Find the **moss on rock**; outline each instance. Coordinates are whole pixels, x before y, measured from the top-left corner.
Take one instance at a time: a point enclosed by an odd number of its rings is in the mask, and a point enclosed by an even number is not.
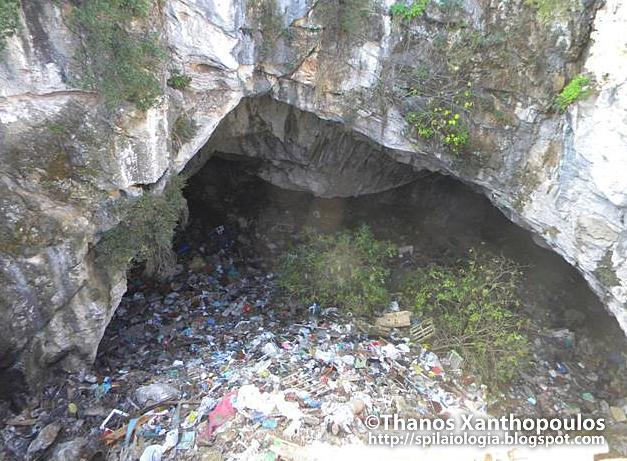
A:
[[[595,271],[595,273],[600,281],[607,287],[609,288],[620,285],[620,280],[617,275],[612,262],[613,252],[612,250],[608,250],[600,261]]]

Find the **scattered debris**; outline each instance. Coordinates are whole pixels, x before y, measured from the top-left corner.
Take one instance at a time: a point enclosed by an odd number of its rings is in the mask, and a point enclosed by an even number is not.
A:
[[[461,367],[464,361],[463,357],[458,354],[455,350],[452,350],[449,354],[447,360],[449,364],[449,369],[453,371],[459,370]]]
[[[81,454],[84,448],[88,444],[88,440],[82,437],[70,441],[64,442],[56,446],[50,458],[50,461],[79,461],[81,458]]]
[[[138,388],[135,392],[135,396],[136,400],[140,405],[145,406],[148,404],[154,404],[181,397],[180,396],[180,392],[176,389],[169,385],[164,383],[155,383]]]
[[[398,254],[400,258],[413,256],[414,252],[414,246],[412,245],[406,245],[404,246],[400,246],[398,249]]]
[[[618,407],[610,407],[609,410],[612,416],[616,422],[623,422],[627,421],[627,417],[625,413],[622,408]]]
[[[51,423],[43,428],[39,433],[36,438],[32,441],[28,447],[27,452],[27,456],[31,458],[50,447],[58,436],[61,429],[61,425],[57,423]]]
[[[430,338],[435,334],[435,327],[432,319],[429,318],[424,320],[418,324],[411,327],[410,331],[410,335],[412,342],[416,344],[420,344],[424,342]]]
[[[577,351],[586,344],[568,330],[557,330],[538,337],[534,344],[535,375],[522,377],[499,401],[488,401],[484,386],[480,385],[456,350],[432,351],[427,342],[437,331],[432,319],[416,319],[395,302],[376,318],[360,318],[317,303],[296,313],[273,303],[273,274],[245,263],[231,239],[235,233],[227,225],[208,231],[214,253],[186,244],[178,251],[180,264],[173,279],[161,284],[131,276],[128,289],[101,346],[96,375],[74,375],[46,391],[44,404],[8,420],[2,432],[3,440],[12,440],[12,452],[40,456],[47,449],[55,461],[87,458],[101,449],[109,460],[132,459],[151,461],[178,459],[306,459],[310,455],[302,446],[316,442],[335,445],[353,442],[363,443],[368,433],[363,421],[370,414],[390,414],[450,417],[463,412],[486,416],[489,412],[549,415],[580,411],[612,418],[618,424],[627,420],[623,406],[602,389],[610,385],[602,368],[588,365]]]
[[[397,328],[406,327],[410,326],[411,322],[411,313],[408,311],[399,311],[395,312],[391,312],[383,315],[376,320],[375,325],[381,328]]]

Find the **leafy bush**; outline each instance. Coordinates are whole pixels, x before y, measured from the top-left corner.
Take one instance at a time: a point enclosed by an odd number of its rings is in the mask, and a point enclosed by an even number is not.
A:
[[[198,125],[189,115],[180,115],[175,121],[172,131],[172,138],[175,149],[179,149],[183,145],[190,141],[196,134],[198,130]]]
[[[72,25],[83,35],[83,48],[78,57],[82,70],[81,83],[84,87],[101,92],[110,108],[114,107],[124,100],[134,103],[141,110],[146,110],[155,105],[162,92],[161,85],[156,75],[164,57],[164,52],[155,34],[150,32],[144,27],[137,27],[132,21],[146,19],[154,0],[85,0],[76,7],[72,16]]]
[[[20,4],[19,0],[0,0],[0,51],[4,50],[5,40],[16,32],[20,24],[19,12],[20,10]]]
[[[181,90],[186,88],[191,84],[192,78],[188,75],[183,73],[178,69],[174,69],[171,74],[167,81],[167,85],[175,89]]]
[[[390,12],[393,18],[401,18],[405,20],[412,20],[422,15],[426,9],[429,2],[429,0],[415,0],[408,6],[402,3],[396,3],[390,8]]]
[[[590,78],[584,75],[578,75],[569,82],[555,99],[555,106],[560,112],[564,112],[571,104],[588,96],[592,90],[592,86]]]
[[[348,310],[360,312],[371,312],[375,309],[385,307],[389,301],[389,294],[387,288],[391,272],[387,266],[388,259],[396,254],[396,247],[389,242],[377,240],[366,225],[353,232],[344,232],[333,235],[317,235],[310,232],[306,236],[304,243],[294,248],[282,257],[279,263],[278,274],[278,287],[288,296],[301,302],[310,303],[317,302],[327,306],[338,306]]]
[[[424,139],[431,139],[437,136],[443,144],[450,148],[453,152],[457,152],[469,143],[469,133],[464,123],[460,118],[460,114],[449,109],[441,107],[436,107],[430,111],[422,112],[411,112],[406,115],[406,120],[415,127],[417,135]]]
[[[439,101],[435,98],[431,98],[428,102],[428,110],[408,112],[405,117],[406,121],[414,127],[418,136],[426,140],[435,139],[439,141],[451,151],[456,154],[469,145],[470,139],[469,131],[463,115],[474,106],[473,96],[469,84],[467,89],[457,94],[449,101]]]
[[[502,257],[480,256],[471,251],[471,258],[455,267],[432,266],[414,271],[401,284],[401,302],[403,306],[411,306],[418,316],[434,317],[437,332],[433,345],[436,350],[454,349],[461,354],[474,372],[480,376],[485,383],[503,384],[515,377],[518,370],[525,365],[529,352],[529,341],[524,332],[526,324],[519,312],[521,305],[516,292],[521,276],[519,267],[511,261]]]
[[[95,251],[97,264],[106,270],[110,271],[128,268],[133,260],[146,263],[146,271],[149,275],[168,276],[175,263],[175,256],[172,251],[171,247],[175,229],[178,223],[186,221],[187,206],[182,192],[185,182],[181,177],[175,176],[171,181],[161,195],[144,194],[135,202],[119,225],[105,233],[96,246]]]

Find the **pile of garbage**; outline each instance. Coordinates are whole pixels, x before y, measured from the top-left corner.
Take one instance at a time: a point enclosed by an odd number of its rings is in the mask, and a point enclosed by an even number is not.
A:
[[[20,414],[5,420],[0,430],[5,459],[45,459],[60,460],[98,459],[155,461],[169,459],[291,459],[290,450],[318,441],[337,445],[366,443],[368,429],[364,422],[368,415],[396,414],[413,418],[452,417],[460,413],[488,415],[486,389],[464,370],[464,358],[453,350],[439,356],[421,345],[433,332],[433,323],[428,320],[419,321],[394,303],[376,319],[360,319],[330,307],[314,305],[297,311],[273,302],[273,275],[253,266],[254,259],[241,257],[230,234],[220,227],[211,233],[212,245],[193,249],[186,245],[179,246],[179,272],[167,283],[160,284],[137,277],[129,279],[129,288],[103,340],[93,374],[64,376],[51,385]],[[536,372],[511,389],[502,410],[528,415],[579,411],[603,414],[624,428],[627,400],[607,403],[598,393],[600,374],[583,363],[567,364],[567,360],[550,363],[543,354],[549,343],[566,357],[574,357],[575,339],[569,331],[555,331],[536,340]]]

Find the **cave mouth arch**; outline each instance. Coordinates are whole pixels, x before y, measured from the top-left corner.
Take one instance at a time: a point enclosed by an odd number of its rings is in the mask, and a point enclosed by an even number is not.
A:
[[[299,230],[308,225],[326,231],[338,230],[365,222],[373,228],[379,237],[393,240],[400,245],[411,245],[422,255],[424,263],[452,260],[466,256],[469,249],[479,247],[508,257],[525,267],[523,290],[531,315],[542,323],[579,330],[586,336],[625,345],[625,337],[616,320],[605,308],[578,271],[557,254],[537,244],[538,240],[532,233],[513,223],[481,193],[461,181],[439,172],[438,164],[418,167],[396,161],[399,153],[378,144],[338,122],[324,120],[313,114],[265,96],[244,99],[219,124],[209,140],[188,163],[182,173],[189,178],[186,192],[191,220],[201,221],[203,226],[218,226],[221,221],[232,220],[236,213],[228,207],[235,207],[254,223],[272,223],[285,219],[292,221],[283,228]]]
[[[128,290],[100,342],[95,368],[101,376],[133,376],[139,383],[163,379],[181,384],[192,393],[206,393],[218,385],[225,389],[249,381],[248,371],[233,380],[222,373],[234,363],[251,368],[268,360],[260,345],[268,343],[269,332],[277,350],[290,330],[298,331],[307,320],[309,306],[273,299],[276,283],[272,275],[277,259],[305,226],[323,232],[333,232],[368,224],[377,238],[390,240],[399,246],[413,247],[410,264],[447,263],[466,256],[472,247],[511,258],[524,267],[520,290],[524,311],[544,332],[532,332],[528,346],[533,356],[529,370],[508,388],[503,406],[494,410],[504,415],[509,401],[523,403],[515,412],[539,412],[527,397],[551,394],[562,403],[582,404],[581,393],[594,390],[594,398],[612,402],[622,397],[625,365],[609,364],[612,350],[621,358],[627,342],[616,320],[606,311],[583,277],[557,254],[536,244],[532,234],[511,222],[485,196],[455,178],[396,162],[389,152],[343,126],[264,98],[245,101],[220,123],[212,137],[182,171],[188,182],[183,191],[188,204],[189,220],[186,227],[179,229],[173,243],[179,260],[174,278],[164,281],[148,280],[138,270],[129,272]],[[574,345],[562,347],[551,335],[565,328],[574,333]],[[555,365],[568,362],[573,381],[556,375]],[[275,362],[274,377],[293,372],[283,367],[283,356]],[[581,378],[587,388],[573,388],[568,384]],[[562,388],[553,391],[551,373]],[[347,341],[362,340],[358,333]]]

